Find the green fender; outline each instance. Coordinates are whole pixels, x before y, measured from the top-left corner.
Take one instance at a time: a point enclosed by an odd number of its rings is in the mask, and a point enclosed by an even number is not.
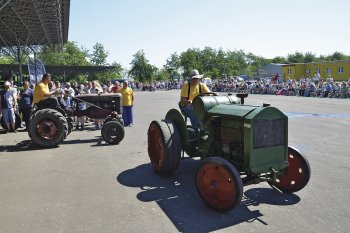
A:
[[[172,109],[168,111],[165,117],[165,119],[170,120],[175,124],[177,129],[178,129],[181,139],[181,144],[182,149],[184,149],[188,147],[188,143],[189,141],[187,133],[187,129],[186,124],[182,115],[179,111],[175,109]]]

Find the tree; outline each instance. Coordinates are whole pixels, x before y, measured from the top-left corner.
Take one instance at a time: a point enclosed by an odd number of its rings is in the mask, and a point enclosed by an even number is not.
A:
[[[276,56],[278,57],[274,57],[271,62],[273,63],[282,64],[286,64],[287,63],[287,59],[286,58],[281,56]]]
[[[88,50],[84,49],[83,47],[79,48],[76,43],[77,42],[67,42],[64,46],[62,51],[60,48],[54,47],[43,46],[41,50],[42,51],[38,53],[38,58],[43,61],[44,64],[53,65],[90,65],[89,61],[88,60]]]
[[[182,74],[186,77],[188,77],[193,69],[197,69],[201,74],[203,71],[202,62],[201,62],[199,57],[200,51],[199,49],[193,48],[194,49],[189,49],[186,51],[181,53],[180,58],[180,63],[183,68],[184,74]]]
[[[335,52],[331,55],[327,56],[326,59],[330,61],[341,60],[346,60],[350,58],[344,54],[340,52],[336,52],[338,51]]]
[[[317,61],[316,60],[316,57],[313,53],[309,52],[307,52],[306,54],[305,52],[304,59],[304,63],[308,63]]]
[[[139,50],[136,54],[133,55],[133,59],[131,63],[131,68],[128,75],[133,77],[137,80],[141,82],[151,82],[153,77],[154,72],[157,68],[151,65],[150,65],[148,60],[146,59],[145,54],[143,50]]]
[[[244,72],[250,76],[254,76],[257,72],[259,68],[264,66],[269,63],[268,59],[264,58],[260,56],[257,56],[251,53],[248,53],[246,57],[248,58],[246,59],[247,63],[246,72]]]
[[[93,51],[91,55],[90,54],[91,59],[91,63],[94,65],[99,66],[103,66],[108,65],[106,60],[108,56],[109,52],[105,50],[103,45],[99,43],[96,43],[93,47]]]
[[[288,54],[287,59],[289,64],[290,63],[303,63],[304,61],[304,56],[303,54],[299,52],[295,52],[294,54]]]

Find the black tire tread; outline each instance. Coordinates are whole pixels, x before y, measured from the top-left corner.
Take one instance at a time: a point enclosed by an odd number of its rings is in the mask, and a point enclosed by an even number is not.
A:
[[[56,110],[52,109],[41,109],[32,114],[30,121],[31,122],[29,126],[28,133],[29,136],[34,143],[40,146],[47,147],[53,147],[58,145],[67,137],[69,130],[69,128],[67,120],[61,113]],[[36,133],[36,129],[37,125],[41,120],[47,118],[49,118],[54,120],[57,123],[59,130],[61,125],[61,129],[60,131],[55,138],[51,139],[45,139],[41,137]]]

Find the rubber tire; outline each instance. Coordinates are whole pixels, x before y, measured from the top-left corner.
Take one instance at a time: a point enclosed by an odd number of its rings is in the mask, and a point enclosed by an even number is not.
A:
[[[151,164],[155,172],[161,174],[169,174],[175,172],[178,168],[180,163],[181,157],[181,141],[179,132],[175,125],[172,121],[168,120],[163,120],[161,121],[153,121],[150,125],[148,131],[148,152],[151,162]],[[157,134],[152,134],[157,131],[159,138],[156,138]],[[163,148],[163,150],[159,151],[159,147],[160,148]]]
[[[288,167],[285,171],[283,175],[278,178],[282,183],[278,183],[277,181],[273,182],[269,182],[269,184],[274,186],[280,190],[285,193],[293,193],[299,191],[305,187],[308,183],[310,179],[311,175],[311,169],[308,161],[306,157],[300,153],[297,149],[292,147],[288,147],[288,160],[290,164],[295,155],[296,159],[300,162],[301,167],[297,166]],[[289,177],[287,176],[292,174],[294,173],[298,174],[302,174],[302,175],[301,179],[297,177]],[[292,180],[296,183],[295,184],[287,186],[282,184],[284,184],[288,181],[289,184],[290,180]],[[290,155],[293,155],[293,158],[290,157]],[[290,169],[295,169],[293,170],[288,170]],[[297,182],[294,181],[295,179]]]
[[[230,162],[223,158],[219,157],[210,157],[203,160],[200,166],[197,171],[196,176],[196,187],[200,197],[206,205],[215,210],[219,211],[224,212],[228,211],[232,209],[241,202],[242,197],[243,193],[243,184],[242,180],[238,171]],[[229,176],[229,183],[226,179],[220,179],[223,178],[225,174]],[[224,193],[228,196],[223,196]],[[214,173],[207,173],[212,172]]]
[[[16,129],[20,128],[22,124],[22,120],[19,114],[15,113],[15,129]],[[5,124],[3,117],[2,115],[0,121],[0,122],[3,129],[8,130],[6,125]]]
[[[72,131],[74,126],[73,125],[74,120],[73,119],[72,117],[68,117],[66,118],[68,125],[68,132],[67,137]],[[70,118],[72,119],[69,119]]]
[[[118,122],[122,125],[124,125],[123,120],[121,118],[117,117],[113,118],[109,116],[106,118],[105,117],[104,124],[110,121],[117,121]]]
[[[43,109],[35,112],[31,117],[28,132],[28,134],[32,141],[36,144],[43,147],[54,147],[58,145],[67,137],[69,129],[68,123],[66,119],[61,113],[56,110],[52,109]],[[54,122],[58,130],[58,132],[54,137],[49,139],[45,138],[42,137],[37,131],[37,127],[40,122],[41,121],[45,119],[49,119],[53,122]]]
[[[102,138],[109,144],[117,144],[121,141],[123,140],[125,134],[124,129],[124,128],[118,121],[114,120],[110,120],[103,125],[101,132]],[[111,135],[114,134],[116,135]]]

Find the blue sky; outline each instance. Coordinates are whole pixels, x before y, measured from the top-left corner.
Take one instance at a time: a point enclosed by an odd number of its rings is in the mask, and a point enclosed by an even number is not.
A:
[[[105,49],[109,52],[108,63],[116,62],[128,68],[136,52],[143,49],[148,60],[159,68],[166,63],[166,59],[174,52],[180,53],[190,48],[197,48],[202,49],[207,46],[217,49],[221,48],[225,50],[241,50],[268,58],[286,55],[297,52],[312,52],[318,55],[327,55],[337,51],[350,55],[350,1],[344,0],[323,1],[299,0],[290,1],[268,0],[149,0],[106,0],[94,1],[72,0],[70,8],[70,20],[68,40],[77,42],[77,44],[91,51],[96,42],[103,44]]]

